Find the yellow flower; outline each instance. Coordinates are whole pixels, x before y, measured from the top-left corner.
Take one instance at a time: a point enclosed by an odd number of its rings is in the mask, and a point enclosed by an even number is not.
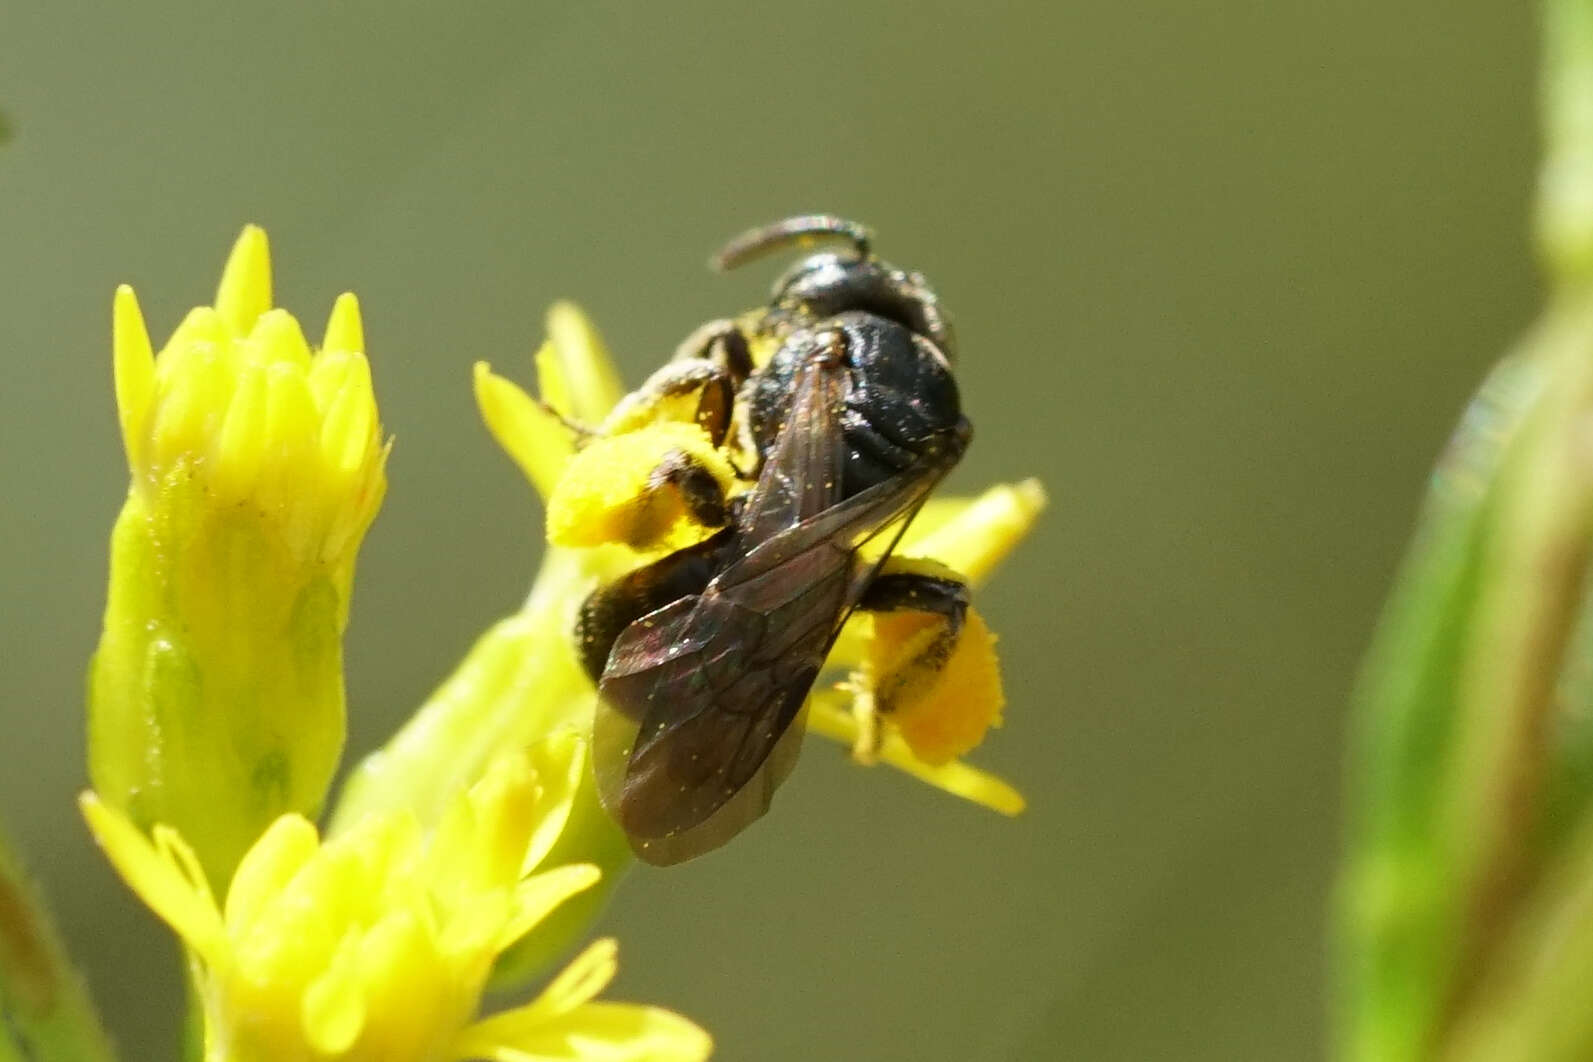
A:
[[[124,285],[114,297],[113,346],[117,407],[132,480],[114,530],[104,631],[89,673],[90,774],[101,797],[144,827],[163,821],[182,832],[215,885],[223,885],[244,849],[278,814],[317,810],[336,767],[345,729],[341,650],[356,552],[383,496],[385,455],[357,302],[349,293],[336,300],[320,350],[312,352],[295,318],[271,305],[271,266],[265,233],[252,225],[241,234],[223,272],[214,305],[192,310],[156,357],[133,291]]]
[[[591,945],[531,1003],[474,1021],[493,961],[570,897],[593,886],[600,872],[588,863],[540,869],[565,827],[584,764],[573,737],[545,741],[532,756],[515,752],[498,758],[477,782],[452,800],[432,830],[407,811],[363,817],[321,841],[309,821],[291,813],[276,820],[244,856],[219,909],[193,852],[176,831],[157,825],[152,840],[91,792],[80,801],[88,822],[113,865],[138,895],[177,932],[187,947],[205,1018],[205,1062],[416,1062],[481,1059],[527,1062],[534,1059],[696,1060],[708,1057],[712,1041],[690,1021],[657,1008],[591,1001],[615,974],[615,944],[607,939]]]
[[[541,403],[482,364],[477,366],[477,395],[488,427],[547,501],[550,548],[544,565],[581,574],[556,584],[568,596],[552,614],[568,616],[597,581],[636,563],[637,526],[654,527],[643,548],[678,548],[704,538],[707,530],[691,521],[677,500],[660,505],[653,496],[654,469],[696,429],[691,424],[630,419],[617,428],[603,421],[617,398],[614,372],[599,342],[545,347],[537,357]],[[999,722],[1003,699],[992,633],[972,608],[949,657],[933,670],[922,666],[926,644],[935,637],[931,621],[921,616],[853,614],[827,661],[828,669],[852,673],[835,691],[817,691],[810,707],[808,729],[851,746],[858,763],[886,762],[940,788],[1011,816],[1022,811],[1025,801],[1009,784],[959,762]],[[1045,506],[1045,492],[1037,480],[992,488],[976,499],[930,499],[895,550],[902,564],[928,560],[977,585],[1024,539]],[[730,494],[732,464],[725,455],[712,464],[714,479]],[[616,432],[577,440],[571,422]],[[693,436],[692,459],[706,466],[711,461]],[[602,381],[602,390],[571,388],[569,380]],[[576,312],[562,305],[549,317]],[[690,405],[674,412],[689,419]],[[584,322],[580,335],[596,335]],[[870,550],[889,538],[881,535]]]
[[[523,608],[487,628],[457,667],[388,743],[354,767],[333,810],[334,832],[373,814],[411,813],[423,824],[436,823],[457,792],[479,779],[499,750],[529,747],[550,733],[590,734],[595,694],[577,659],[571,633],[576,609],[593,586],[634,562],[634,553],[620,546],[577,549],[549,545]],[[541,403],[481,363],[475,367],[475,392],[486,425],[547,501],[575,454],[575,438],[566,421],[600,423],[621,396],[618,377],[597,332],[577,308],[561,302],[547,314],[548,338],[536,355]],[[498,959],[494,987],[514,985],[537,973],[584,935],[632,858],[623,834],[601,808],[589,769],[572,799],[569,820],[549,858],[555,862],[596,864],[603,872],[600,882],[565,905]]]

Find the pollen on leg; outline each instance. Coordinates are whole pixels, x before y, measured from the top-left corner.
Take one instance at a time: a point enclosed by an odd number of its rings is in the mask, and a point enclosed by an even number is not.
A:
[[[877,710],[901,735],[919,758],[930,764],[943,764],[979,745],[990,727],[999,725],[1004,699],[992,634],[976,611],[969,607],[957,631],[946,617],[916,612],[881,613],[872,617],[876,629],[867,647],[863,672]]]
[[[734,470],[699,427],[688,422],[656,425],[615,436],[596,438],[570,460],[550,498],[548,508],[548,539],[555,545],[581,547],[618,543],[639,551],[674,551],[704,540],[726,522],[725,495],[735,481]]]

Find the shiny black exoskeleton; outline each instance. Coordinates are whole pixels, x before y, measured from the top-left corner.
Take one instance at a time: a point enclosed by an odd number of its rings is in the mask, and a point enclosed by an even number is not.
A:
[[[851,242],[851,252],[816,252],[801,259],[774,283],[769,315],[774,318],[788,316],[811,321],[849,311],[862,311],[897,322],[931,341],[950,360],[957,358],[953,330],[926,278],[920,273],[902,270],[873,256],[869,231],[859,224],[829,215],[801,215],[750,231],[732,241],[709,262],[715,269],[726,270],[792,243],[828,238]]]
[[[841,497],[849,497],[911,467],[925,441],[955,430],[961,418],[959,396],[947,363],[934,344],[897,322],[866,311],[850,310],[820,319],[785,342],[766,366],[752,377],[742,391],[751,437],[760,456],[770,453],[784,427],[797,380],[813,347],[812,335],[839,334],[849,380],[840,420],[846,456]]]
[[[717,444],[736,426],[751,488],[723,507],[728,525],[704,543],[666,556],[594,592],[582,607],[576,630],[582,659],[600,689],[594,753],[600,796],[643,860],[673,863],[716,847],[763,814],[793,763],[801,735],[800,710],[844,621],[854,609],[909,609],[941,615],[949,638],[956,637],[966,605],[966,588],[941,574],[882,573],[892,545],[935,486],[960,458],[971,436],[951,370],[952,329],[925,279],[874,258],[863,227],[828,215],[805,215],[752,231],[730,243],[713,262],[725,269],[772,250],[819,239],[846,241],[851,250],[810,253],[778,281],[765,310],[700,328],[629,403],[639,409],[660,397],[697,396],[697,419]],[[872,559],[863,559],[862,544],[885,534],[893,535]]]

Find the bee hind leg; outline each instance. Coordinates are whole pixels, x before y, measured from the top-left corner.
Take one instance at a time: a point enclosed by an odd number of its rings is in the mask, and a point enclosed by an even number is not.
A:
[[[861,596],[857,608],[871,612],[919,612],[937,616],[944,622],[948,636],[953,640],[960,632],[969,604],[969,588],[963,580],[939,565],[930,565],[903,558],[891,558]]]
[[[891,715],[903,698],[911,698],[915,690],[947,664],[956,648],[969,606],[969,587],[959,576],[937,564],[904,558],[891,558],[863,593],[857,608],[880,615],[875,625],[875,637],[896,639],[907,651],[884,654],[889,663],[868,674],[868,682],[860,676],[853,680],[853,711],[859,729],[851,754],[858,763],[870,764],[877,761],[884,738],[883,718]],[[901,617],[903,630],[886,630],[895,627],[886,617]]]

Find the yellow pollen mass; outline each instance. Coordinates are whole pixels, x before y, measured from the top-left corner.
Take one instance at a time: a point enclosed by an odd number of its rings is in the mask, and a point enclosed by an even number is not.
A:
[[[980,745],[989,728],[1000,725],[1004,698],[993,635],[977,612],[970,608],[955,639],[950,637],[943,617],[910,612],[873,615],[874,633],[868,643],[863,665],[864,681],[871,687],[878,711],[894,726],[918,758],[929,765],[942,765]]]
[[[698,521],[688,494],[671,472],[689,467],[710,478],[721,499],[736,481],[733,468],[698,425],[678,422],[663,422],[622,434],[594,439],[570,459],[548,502],[548,540],[555,545],[588,547],[617,542],[638,550],[676,550],[703,540],[717,528]]]

